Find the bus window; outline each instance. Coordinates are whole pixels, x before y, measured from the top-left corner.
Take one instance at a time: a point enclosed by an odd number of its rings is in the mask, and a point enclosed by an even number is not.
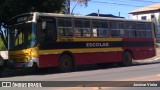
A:
[[[66,37],[70,36],[68,37],[73,37],[73,34],[72,23],[71,19],[59,18],[58,21],[58,35],[63,37],[68,36]]]
[[[45,36],[44,39],[46,43],[48,41],[49,42],[53,41],[54,37],[52,37],[56,35],[54,35],[55,33],[55,27],[53,22],[51,21],[46,21],[46,27],[47,28],[43,29],[43,32]]]
[[[47,49],[52,47],[49,46],[53,46],[53,44],[56,39],[56,33],[55,20],[53,19],[39,19],[37,25],[38,32],[37,30],[38,36],[37,34],[40,45],[40,48],[43,49]]]
[[[78,19],[76,19],[75,21],[74,19],[75,29],[74,27],[75,32],[75,36],[78,37],[82,37],[82,33],[83,21]]]
[[[83,37],[91,37],[91,33],[90,29],[84,29],[83,31],[82,29]]]
[[[82,27],[86,28],[90,28],[90,20],[84,20],[83,23],[84,26]]]
[[[79,19],[75,19],[74,22],[75,26],[74,31],[75,29],[75,37],[91,37],[90,25],[90,21],[89,20]]]
[[[75,31],[75,36],[77,37],[81,37],[82,35],[81,31],[83,30],[79,29],[76,28]]]
[[[125,27],[124,22],[120,21],[119,23],[118,21],[118,28],[120,31],[120,37],[124,37],[125,33]]]
[[[90,25],[90,21],[88,20],[83,20],[83,28],[82,33],[83,37],[91,37],[91,32]]]
[[[108,21],[94,20],[93,19],[92,24],[93,30],[92,28],[93,33],[93,37],[109,37],[109,32],[108,25]]]
[[[126,29],[125,34],[128,38],[135,38],[136,36],[136,23],[134,22],[129,22],[129,21],[125,23],[126,27],[125,31]]]
[[[124,37],[125,33],[124,28],[124,22],[120,21],[110,21],[111,35],[114,39],[114,36],[116,38],[120,37]]]
[[[152,34],[151,23],[147,23],[147,34],[148,38],[152,38]]]
[[[146,38],[147,36],[147,32],[146,23],[137,23],[137,37],[140,38]]]
[[[99,33],[100,22],[97,20],[92,20],[92,27],[93,37],[98,37],[99,36],[98,32]]]

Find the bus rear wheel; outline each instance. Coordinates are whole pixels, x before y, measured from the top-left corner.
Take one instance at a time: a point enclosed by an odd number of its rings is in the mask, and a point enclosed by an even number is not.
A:
[[[124,53],[122,57],[122,60],[121,65],[124,66],[131,66],[132,65],[132,61],[133,59],[132,54],[128,51]]]
[[[71,57],[68,55],[63,55],[60,57],[59,68],[61,72],[69,72],[73,71],[73,65],[74,67],[73,62],[73,61]]]

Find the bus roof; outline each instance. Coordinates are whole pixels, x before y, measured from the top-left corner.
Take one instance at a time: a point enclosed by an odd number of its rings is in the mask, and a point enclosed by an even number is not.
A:
[[[103,17],[93,16],[89,16],[77,15],[63,14],[53,13],[49,13],[35,12],[29,12],[31,13],[26,13],[18,15],[12,18],[12,19],[19,16],[27,14],[35,14],[37,16],[45,16],[54,17],[52,16],[57,17],[63,17],[74,18],[78,18],[91,19],[96,19],[109,20],[119,20],[122,21],[120,20],[125,21],[130,21],[143,22],[152,22],[148,20],[141,20],[131,19],[119,18],[107,17]]]

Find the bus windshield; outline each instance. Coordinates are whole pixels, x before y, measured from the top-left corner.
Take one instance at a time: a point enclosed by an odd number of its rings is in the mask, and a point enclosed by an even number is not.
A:
[[[35,46],[37,40],[36,39],[35,24],[31,23],[25,23],[21,24],[15,25],[9,30],[9,36],[10,34],[9,39],[10,43],[9,44],[9,50],[18,50],[30,48]]]

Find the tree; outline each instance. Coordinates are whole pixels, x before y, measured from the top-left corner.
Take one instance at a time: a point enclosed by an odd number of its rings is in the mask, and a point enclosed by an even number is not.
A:
[[[64,0],[0,0],[0,20],[1,24],[2,22],[6,24],[8,24],[9,21],[12,17],[22,13],[33,12],[33,11],[44,12],[60,12],[64,6],[63,5]]]
[[[73,14],[73,12],[76,6],[79,5],[84,6],[82,5],[87,6],[88,6],[88,1],[91,1],[89,0],[71,0],[72,2],[76,2],[76,3],[72,10],[71,14]]]
[[[3,29],[8,27],[10,24],[10,19],[15,16],[22,13],[33,12],[35,11],[40,12],[49,12],[47,13],[51,12],[49,13],[58,12],[56,13],[61,12],[62,8],[64,8],[64,4],[63,6],[64,0],[0,0],[0,27],[3,25]],[[3,39],[6,39],[2,36],[4,36],[3,33],[2,28],[0,28],[0,32],[1,37],[4,42],[5,40]]]
[[[87,6],[88,5],[88,1],[91,1],[89,0],[72,0],[70,1],[76,2],[81,5],[83,5]]]

